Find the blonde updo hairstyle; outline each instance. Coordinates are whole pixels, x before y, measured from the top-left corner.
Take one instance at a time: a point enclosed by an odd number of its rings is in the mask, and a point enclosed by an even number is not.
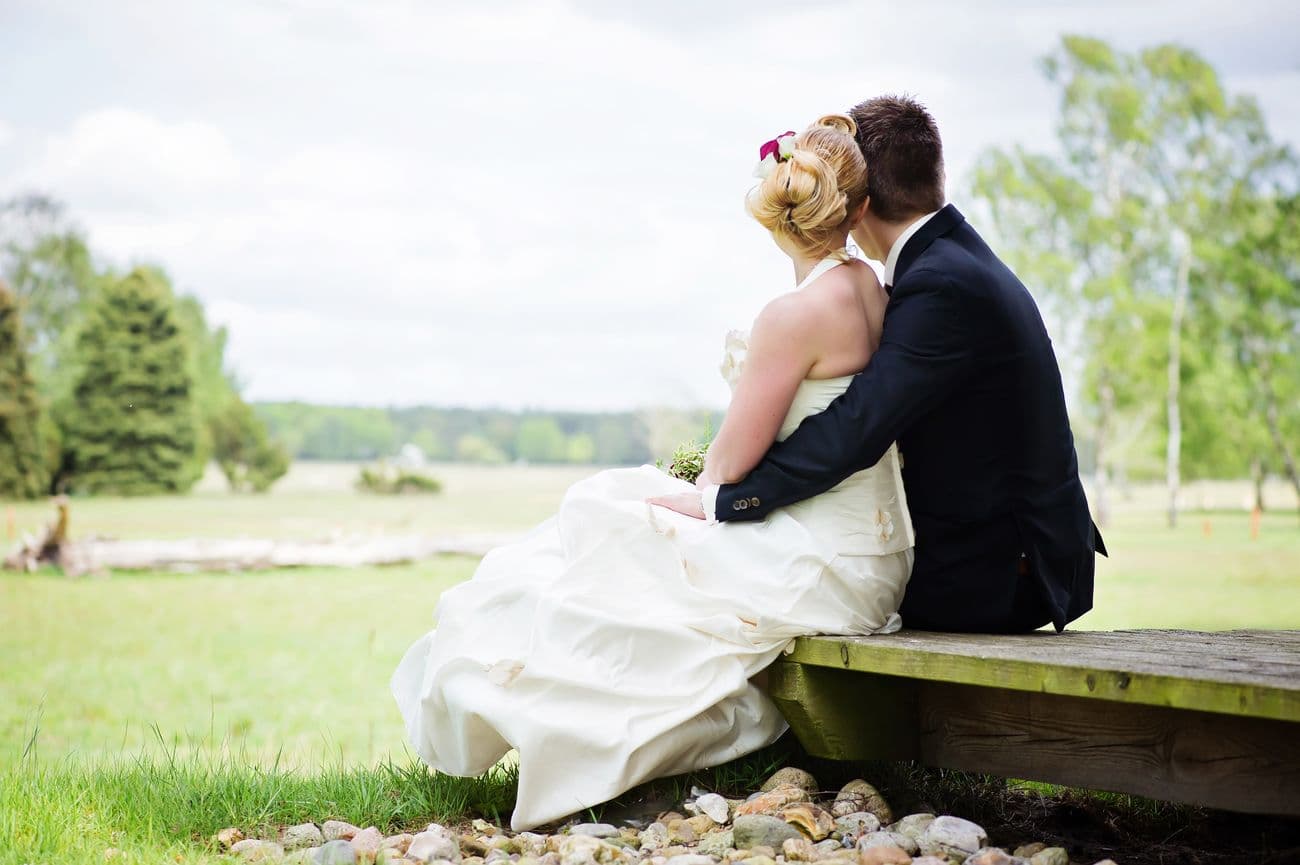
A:
[[[746,202],[748,212],[773,234],[783,248],[794,248],[807,255],[827,254],[840,244],[837,234],[851,211],[863,202],[867,195],[867,166],[855,139],[856,125],[852,118],[841,113],[822,116],[796,137],[792,156],[775,164],[774,170],[751,191]]]

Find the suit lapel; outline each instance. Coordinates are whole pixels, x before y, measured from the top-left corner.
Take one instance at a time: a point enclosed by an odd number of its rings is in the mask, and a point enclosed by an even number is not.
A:
[[[964,217],[953,204],[948,204],[939,211],[908,240],[901,252],[894,271],[894,286],[899,283],[908,269],[929,247],[937,238],[947,234],[964,221]]]

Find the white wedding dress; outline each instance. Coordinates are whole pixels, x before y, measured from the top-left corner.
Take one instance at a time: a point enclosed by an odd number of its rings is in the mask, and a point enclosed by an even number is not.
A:
[[[913,537],[895,446],[879,462],[819,496],[774,512],[766,520],[711,525],[646,503],[646,498],[692,488],[651,466],[603,471],[569,488],[556,514],[518,542],[490,551],[470,580],[443,593],[436,606],[436,627],[407,650],[390,683],[414,748],[431,767],[454,775],[476,775],[492,767],[513,748],[518,752],[519,789],[512,828],[527,829],[611,799],[645,780],[723,763],[772,743],[788,727],[775,706],[749,679],[769,665],[796,636],[817,633],[852,635],[891,632],[901,627],[897,612],[911,570]],[[822,410],[853,380],[849,376],[801,383],[779,434],[784,439],[806,417]],[[744,360],[745,336],[731,332],[722,371],[733,388]],[[810,282],[840,261],[828,258],[804,280]]]

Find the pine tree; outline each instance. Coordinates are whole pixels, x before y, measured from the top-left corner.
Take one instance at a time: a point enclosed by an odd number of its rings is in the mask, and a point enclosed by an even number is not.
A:
[[[76,358],[79,369],[64,432],[71,463],[72,487],[78,492],[136,495],[187,491],[196,479],[194,469],[197,435],[193,385],[185,339],[177,321],[172,293],[164,279],[154,271],[138,267],[125,277],[105,286],[91,307],[77,341]]]
[[[26,341],[18,299],[4,282],[0,280],[0,498],[33,498],[48,492],[48,477],[42,440],[42,413],[35,380],[29,366]]]

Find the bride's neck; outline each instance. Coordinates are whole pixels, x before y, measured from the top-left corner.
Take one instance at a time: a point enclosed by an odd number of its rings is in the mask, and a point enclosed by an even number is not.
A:
[[[794,267],[796,285],[800,284],[817,265],[826,258],[827,254],[809,256],[801,253],[791,256]],[[832,246],[832,251],[845,248],[847,236],[840,238],[839,244]]]

